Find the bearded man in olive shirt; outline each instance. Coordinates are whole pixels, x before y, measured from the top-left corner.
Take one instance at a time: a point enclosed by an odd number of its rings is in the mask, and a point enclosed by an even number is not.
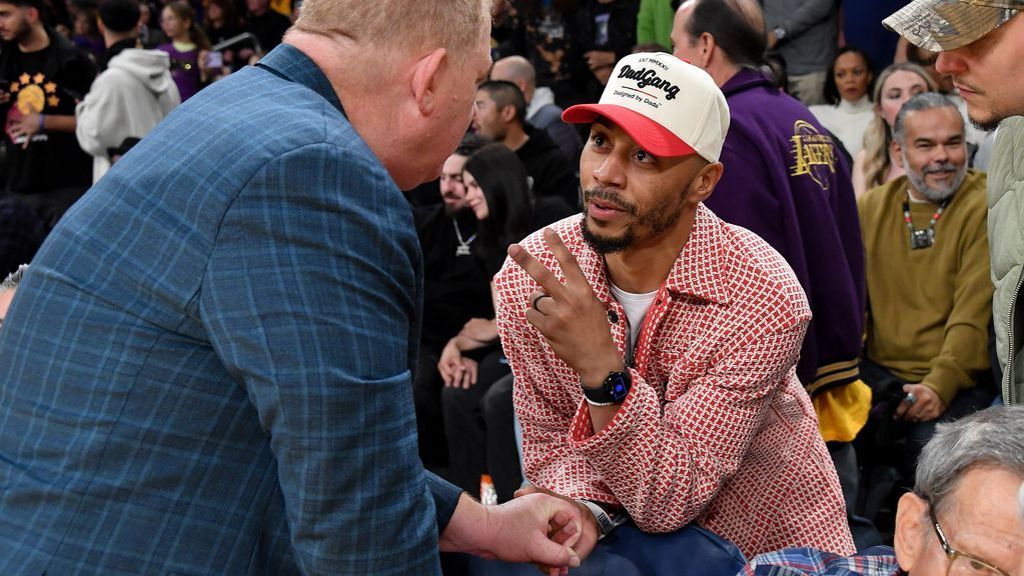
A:
[[[906,435],[906,451],[897,465],[906,476],[912,474],[921,447],[930,438],[938,421],[957,418],[989,405],[994,394],[990,380],[988,347],[992,289],[988,271],[989,261],[986,228],[986,175],[967,170],[963,120],[956,108],[939,94],[925,93],[906,102],[894,123],[893,153],[908,175],[868,191],[857,200],[865,249],[868,305],[865,351],[860,375],[873,389],[872,419],[860,435],[864,458],[887,453],[888,444]]]

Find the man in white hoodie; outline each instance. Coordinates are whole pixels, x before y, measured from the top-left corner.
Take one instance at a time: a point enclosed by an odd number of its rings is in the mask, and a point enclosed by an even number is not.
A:
[[[88,95],[76,108],[77,125],[76,136],[82,149],[93,156],[93,182],[98,181],[111,166],[111,149],[118,149],[128,138],[141,138],[154,128],[180,101],[180,95],[169,73],[169,57],[165,52],[141,49],[136,32],[140,12],[138,0],[106,0],[100,3],[98,23],[106,44],[109,58],[107,69],[96,78]]]

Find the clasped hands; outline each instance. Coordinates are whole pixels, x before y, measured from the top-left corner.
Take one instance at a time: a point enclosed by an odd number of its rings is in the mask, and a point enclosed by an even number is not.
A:
[[[492,319],[472,318],[464,326],[460,333],[450,340],[443,349],[438,364],[438,370],[441,375],[446,387],[469,388],[477,383],[478,365],[476,360],[463,356],[463,352],[484,347],[494,342],[497,338],[496,322]]]

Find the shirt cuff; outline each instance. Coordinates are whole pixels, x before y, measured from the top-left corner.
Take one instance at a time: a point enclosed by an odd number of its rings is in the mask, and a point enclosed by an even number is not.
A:
[[[599,433],[594,433],[588,405],[585,398],[581,399],[579,408],[571,423],[569,435],[570,446],[585,457],[601,454],[607,450],[621,449],[624,442],[630,442],[636,424],[637,412],[643,412],[645,404],[658,402],[654,392],[642,379],[634,368],[630,370],[633,385],[615,416]]]

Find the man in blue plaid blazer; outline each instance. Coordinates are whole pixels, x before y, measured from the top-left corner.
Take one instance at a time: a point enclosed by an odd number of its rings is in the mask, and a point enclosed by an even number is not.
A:
[[[421,312],[421,258],[409,208],[399,190],[434,177],[469,123],[476,82],[487,73],[489,19],[486,0],[449,0],[426,3],[307,0],[295,30],[257,66],[244,69],[191,98],[119,162],[62,220],[29,268],[0,336],[0,574],[438,574],[437,550],[461,550],[562,567],[579,564],[570,546],[578,536],[579,516],[573,505],[549,498],[524,499],[488,511],[440,479],[426,475],[418,461],[411,384]]]

